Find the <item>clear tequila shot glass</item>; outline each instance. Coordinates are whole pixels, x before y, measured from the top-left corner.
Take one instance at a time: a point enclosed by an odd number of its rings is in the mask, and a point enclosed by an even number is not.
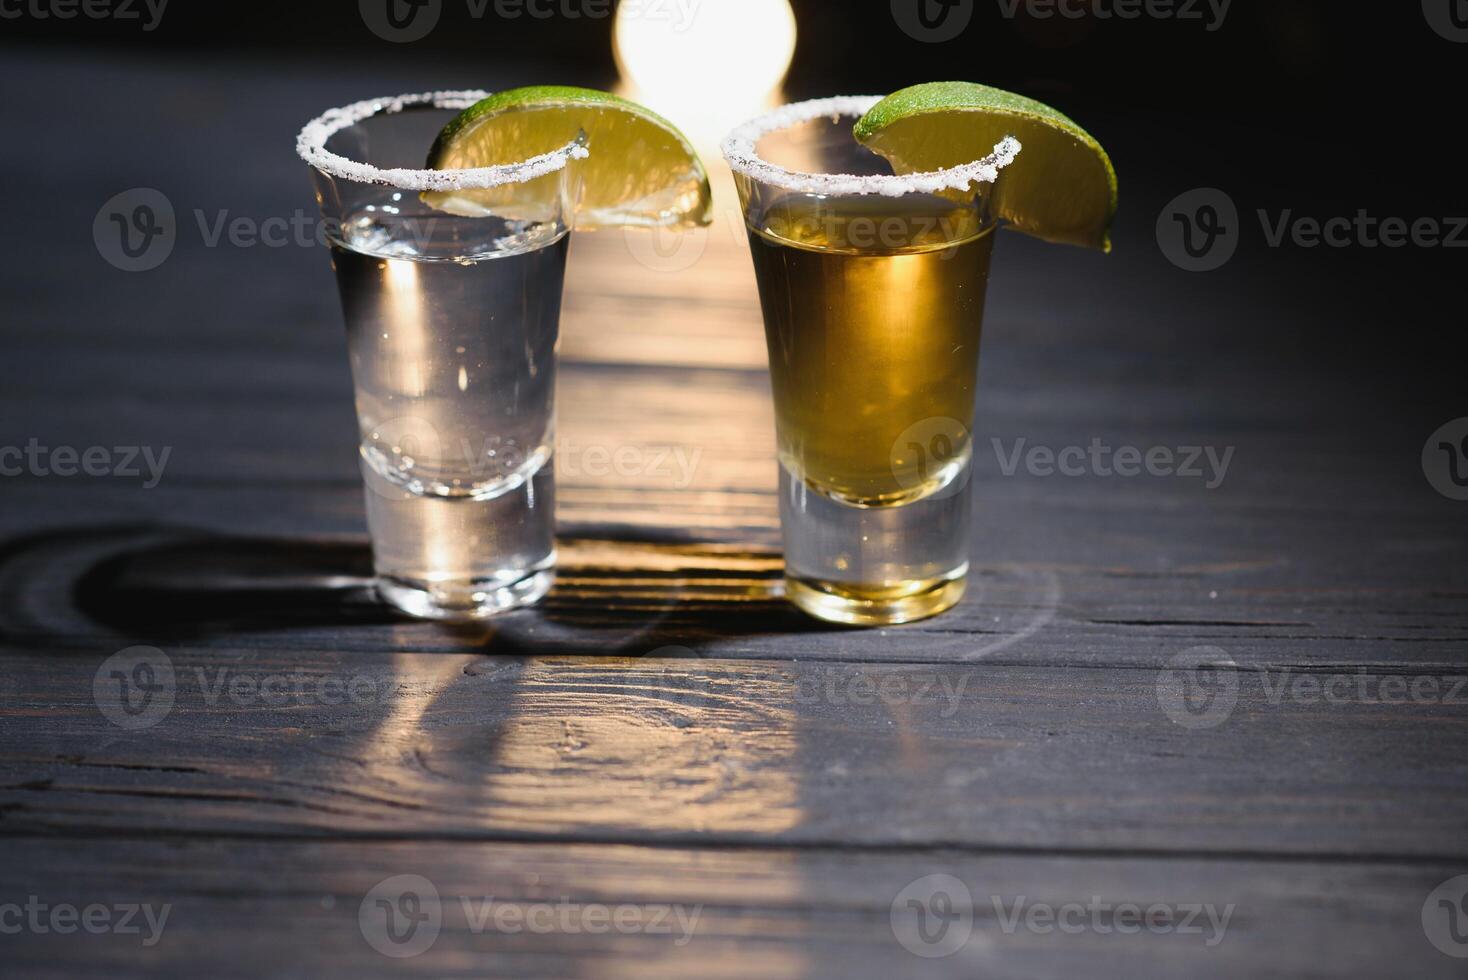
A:
[[[554,516],[555,373],[563,278],[577,192],[577,161],[587,154],[582,139],[533,159],[471,170],[426,170],[421,167],[436,134],[459,110],[484,97],[484,92],[444,92],[372,100],[329,111],[306,126],[298,138],[298,153],[311,166],[345,318],[360,434],[360,457],[379,594],[387,603],[417,618],[470,622],[533,603],[551,587],[556,559]],[[420,191],[479,191],[507,203],[475,218],[446,214],[420,201]]]
[[[802,610],[824,620],[857,625],[895,624],[937,615],[962,599],[968,569],[971,501],[968,490],[980,335],[995,223],[988,207],[999,172],[1020,151],[1018,142],[1006,138],[989,157],[942,172],[902,175],[854,139],[851,127],[878,97],[839,97],[786,106],[734,130],[724,145],[743,207],[765,322],[775,406],[787,596]]]

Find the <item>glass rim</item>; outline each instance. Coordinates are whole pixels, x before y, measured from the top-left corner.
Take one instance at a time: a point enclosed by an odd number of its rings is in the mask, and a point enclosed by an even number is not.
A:
[[[403,168],[381,168],[335,154],[324,148],[328,140],[342,130],[375,116],[396,114],[406,109],[424,106],[447,109],[464,109],[492,94],[481,90],[455,90],[400,95],[367,100],[328,110],[305,125],[297,136],[296,149],[301,159],[317,170],[332,176],[357,183],[385,185],[412,191],[451,191],[484,189],[529,181],[564,169],[571,160],[590,156],[583,133],[563,146],[520,162],[483,167],[439,170]]]
[[[1014,161],[1023,147],[1015,137],[1007,136],[996,144],[992,153],[980,159],[941,170],[901,175],[863,175],[814,173],[792,170],[770,163],[758,155],[757,144],[764,136],[824,117],[862,116],[885,96],[837,96],[792,103],[750,120],[730,132],[722,144],[723,156],[735,172],[753,180],[794,192],[818,195],[865,195],[878,194],[895,197],[915,193],[935,193],[945,190],[965,191],[974,183],[995,183],[1000,171]]]

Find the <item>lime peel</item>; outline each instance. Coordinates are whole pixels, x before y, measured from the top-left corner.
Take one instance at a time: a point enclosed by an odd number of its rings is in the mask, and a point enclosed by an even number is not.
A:
[[[584,135],[589,161],[580,170],[581,197],[576,210],[578,227],[708,225],[713,207],[707,172],[687,138],[666,119],[640,105],[607,92],[566,86],[529,86],[487,95],[466,108],[443,128],[429,153],[428,167],[454,169],[496,162],[499,157],[547,150],[580,133]],[[452,213],[474,216],[517,208],[512,196],[490,191],[479,194],[473,192],[424,195],[427,203]]]
[[[1117,207],[1117,176],[1109,158],[1098,142],[1070,118],[1034,99],[987,86],[965,82],[936,82],[909,87],[893,94],[871,108],[852,130],[857,140],[887,158],[899,172],[928,170],[967,158],[999,134],[1017,135],[1029,148],[1026,156],[996,185],[994,205],[997,215],[1019,230],[1046,240],[1110,249],[1109,229]]]

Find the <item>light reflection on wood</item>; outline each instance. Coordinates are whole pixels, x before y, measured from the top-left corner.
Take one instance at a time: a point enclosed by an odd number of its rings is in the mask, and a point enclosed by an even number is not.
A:
[[[776,665],[753,672],[704,663],[623,659],[578,661],[533,659],[515,680],[515,692],[494,737],[485,740],[479,796],[496,824],[542,829],[623,826],[648,831],[779,833],[800,824],[803,814],[799,796],[796,724],[793,683]],[[438,772],[438,764],[462,765],[469,755],[460,747],[439,757],[430,744],[425,765],[440,776],[464,778],[469,774]]]
[[[743,223],[729,169],[720,161],[707,158],[714,195],[714,223],[675,242],[641,229],[590,231],[573,236],[562,320],[563,354],[570,359],[622,363],[762,369],[767,365],[761,314]]]

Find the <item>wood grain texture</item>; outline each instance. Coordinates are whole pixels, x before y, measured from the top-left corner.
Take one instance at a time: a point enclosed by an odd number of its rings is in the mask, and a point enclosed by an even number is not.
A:
[[[653,848],[613,845],[440,842],[270,842],[239,840],[161,842],[144,836],[68,841],[30,839],[0,873],[4,895],[33,895],[49,905],[145,903],[170,910],[156,944],[144,948],[142,935],[24,935],[6,943],[7,965],[27,976],[110,976],[147,970],[153,975],[184,975],[208,959],[216,976],[350,976],[687,977],[911,976],[940,978],[1177,975],[1228,978],[1258,972],[1263,962],[1278,976],[1461,976],[1459,966],[1424,941],[1419,918],[1423,902],[1446,875],[1439,869],[1393,864],[1092,858],[832,850]],[[891,906],[907,885],[933,873],[951,874],[969,890],[973,912],[966,942],[949,958],[921,959],[896,941]],[[1094,904],[1183,908],[1210,905],[1227,925],[1218,931],[1201,915],[1191,931],[1117,933],[1115,915],[1101,912],[1076,934],[1012,923],[1014,909]],[[437,931],[421,954],[395,959],[379,956],[365,936],[381,937],[375,890],[406,874],[434,887]],[[552,914],[573,924],[550,935],[520,924]],[[601,924],[596,906],[641,924],[624,932]],[[652,924],[666,910],[666,925]]]
[[[0,477],[0,901],[172,903],[165,940],[145,949],[129,936],[0,935],[0,972],[40,975],[985,976],[1452,976],[1462,971],[1428,942],[1420,919],[1429,892],[1468,867],[1468,523],[1423,477],[1420,450],[1462,386],[1385,376],[1390,354],[1331,344],[1339,319],[1359,315],[1337,268],[1285,251],[1205,277],[1181,275],[1157,253],[1150,223],[1180,175],[1131,169],[1115,254],[1104,258],[1006,236],[997,250],[978,403],[973,570],[966,600],[945,617],[886,631],[831,629],[783,603],[773,427],[759,308],[726,174],[715,172],[718,222],[687,241],[602,232],[574,238],[563,325],[558,472],[561,578],[544,605],[472,630],[401,621],[373,600],[340,310],[320,248],[208,248],[196,216],[276,217],[314,208],[289,137],[322,107],[424,82],[410,65],[311,75],[240,62],[229,73],[7,48],[0,84],[51,97],[0,101],[0,160],[18,187],[8,215],[28,236],[0,265],[0,446],[143,447],[170,455],[159,477]],[[1111,901],[1236,904],[1227,939],[1209,948],[1197,936],[1005,931],[992,900]],[[700,928],[684,946],[652,934],[488,934],[471,930],[456,898],[701,906]],[[1005,462],[1015,449],[1092,443],[1234,451],[1223,478],[1038,475]],[[128,275],[102,263],[87,234],[101,201],[135,185],[163,190],[181,217],[175,253],[153,273]],[[426,876],[448,902],[442,935],[427,953],[401,961],[374,952],[357,918],[373,886],[400,873]],[[916,958],[893,935],[890,909],[908,883],[938,872],[963,880],[975,899],[974,937],[949,959]],[[129,727],[108,658],[142,644],[173,668],[172,706],[149,727]],[[54,154],[58,103],[69,127],[108,149],[105,166]],[[1173,670],[1202,647],[1216,671]]]
[[[1206,728],[1173,721],[1180,697],[1152,670],[696,660],[675,648],[644,658],[510,658],[452,654],[267,652],[243,647],[166,651],[174,681],[172,706],[154,725],[122,730],[98,708],[111,689],[101,657],[6,655],[4,671],[18,690],[0,729],[0,826],[10,832],[150,830],[166,834],[339,835],[844,844],[873,846],[1326,856],[1402,860],[1468,860],[1468,678],[1442,689],[1438,703],[1414,703],[1372,679],[1369,698],[1331,703],[1270,695],[1295,675],[1242,673],[1233,709]]]

